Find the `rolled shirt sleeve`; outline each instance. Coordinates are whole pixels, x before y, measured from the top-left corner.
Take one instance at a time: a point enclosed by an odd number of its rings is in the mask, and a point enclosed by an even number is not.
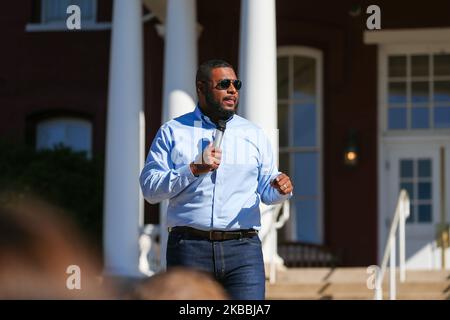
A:
[[[279,172],[276,166],[272,148],[270,141],[264,136],[263,143],[260,147],[260,160],[258,180],[258,190],[257,190],[260,195],[262,202],[268,205],[280,203],[289,198],[294,194],[292,192],[286,195],[282,195],[276,188],[271,185],[271,182],[282,172]]]

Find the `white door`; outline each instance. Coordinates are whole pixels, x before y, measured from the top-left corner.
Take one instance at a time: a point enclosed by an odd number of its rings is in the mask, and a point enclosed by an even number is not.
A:
[[[406,267],[412,269],[441,269],[441,248],[437,246],[436,238],[438,225],[441,220],[441,179],[444,178],[441,173],[441,166],[440,145],[436,143],[394,143],[387,146],[387,155],[386,168],[387,180],[386,197],[387,201],[384,220],[384,233],[386,239],[399,194],[401,189],[407,190],[411,201],[410,216],[406,225]],[[448,153],[449,147],[445,146],[446,154],[445,160],[447,171],[450,170]],[[450,261],[450,252],[447,248],[447,267]],[[449,189],[448,173],[445,178]],[[447,209],[446,217],[448,222],[449,217]]]

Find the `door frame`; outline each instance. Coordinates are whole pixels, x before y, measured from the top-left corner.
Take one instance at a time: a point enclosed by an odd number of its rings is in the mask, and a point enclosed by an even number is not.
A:
[[[416,130],[410,130],[398,131],[393,133],[387,131],[387,94],[388,76],[387,59],[389,54],[406,54],[419,53],[450,52],[450,43],[425,43],[421,44],[416,42],[413,44],[383,44],[383,41],[379,41],[377,59],[378,66],[377,89],[377,95],[378,99],[377,108],[377,118],[378,122],[377,131],[377,150],[378,157],[377,161],[378,179],[377,194],[378,202],[377,229],[377,263],[380,265],[383,258],[384,250],[384,244],[387,238],[387,232],[384,226],[385,211],[392,216],[393,212],[388,206],[388,199],[385,188],[388,182],[388,174],[386,166],[386,162],[388,159],[387,145],[393,143],[434,143],[448,145],[450,144],[450,129],[436,129],[424,131]],[[450,190],[450,168],[446,166],[447,186],[447,190]],[[447,218],[449,215],[449,197],[446,198]],[[449,146],[446,151],[447,164],[450,155]],[[430,34],[437,29],[429,29]]]

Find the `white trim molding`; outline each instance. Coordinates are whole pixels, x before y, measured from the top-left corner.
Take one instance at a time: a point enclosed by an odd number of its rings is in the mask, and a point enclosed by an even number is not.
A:
[[[394,29],[374,31],[364,31],[364,44],[410,44],[441,43],[450,43],[450,28],[417,28],[413,29]]]
[[[93,22],[81,23],[81,30],[69,30],[65,23],[30,23],[26,24],[25,29],[26,32],[57,32],[92,31],[103,31],[111,29],[111,22]]]
[[[64,21],[60,23],[28,23],[25,28],[25,32],[62,32],[66,31],[70,32],[77,31],[103,31],[111,29],[111,22],[93,22],[81,23],[81,30],[68,30]],[[152,13],[148,13],[142,17],[142,24],[150,21],[157,16]],[[161,35],[158,29],[160,25],[156,25],[157,32]]]
[[[433,144],[448,145],[450,137],[450,128],[440,128],[419,129],[389,130],[387,114],[388,106],[388,84],[389,80],[388,59],[390,55],[403,55],[408,57],[414,55],[423,55],[448,54],[450,50],[450,28],[444,28],[438,29],[430,28],[427,29],[391,30],[371,32],[366,31],[364,35],[365,44],[377,44],[377,58],[378,66],[377,83],[378,101],[377,105],[378,127],[377,139],[378,155],[378,251],[378,263],[381,263],[384,242],[387,238],[387,230],[385,226],[385,219],[392,209],[388,205],[388,192],[386,188],[389,184],[390,164],[391,153],[395,148],[412,146],[419,149]],[[411,82],[411,75],[407,72],[405,81]],[[430,72],[431,80],[426,81],[433,81],[433,74]]]

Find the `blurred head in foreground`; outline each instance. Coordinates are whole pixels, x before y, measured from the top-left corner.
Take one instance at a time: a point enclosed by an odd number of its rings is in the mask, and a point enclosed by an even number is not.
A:
[[[135,286],[129,297],[130,299],[147,300],[224,300],[229,298],[222,286],[209,275],[203,272],[181,267],[174,267],[165,272],[157,274],[143,281]]]
[[[109,292],[102,286],[99,276],[101,272],[100,264],[88,250],[73,226],[63,218],[65,213],[36,199],[23,198],[13,195],[1,195],[0,200],[0,299],[85,299],[108,298],[105,292]]]

